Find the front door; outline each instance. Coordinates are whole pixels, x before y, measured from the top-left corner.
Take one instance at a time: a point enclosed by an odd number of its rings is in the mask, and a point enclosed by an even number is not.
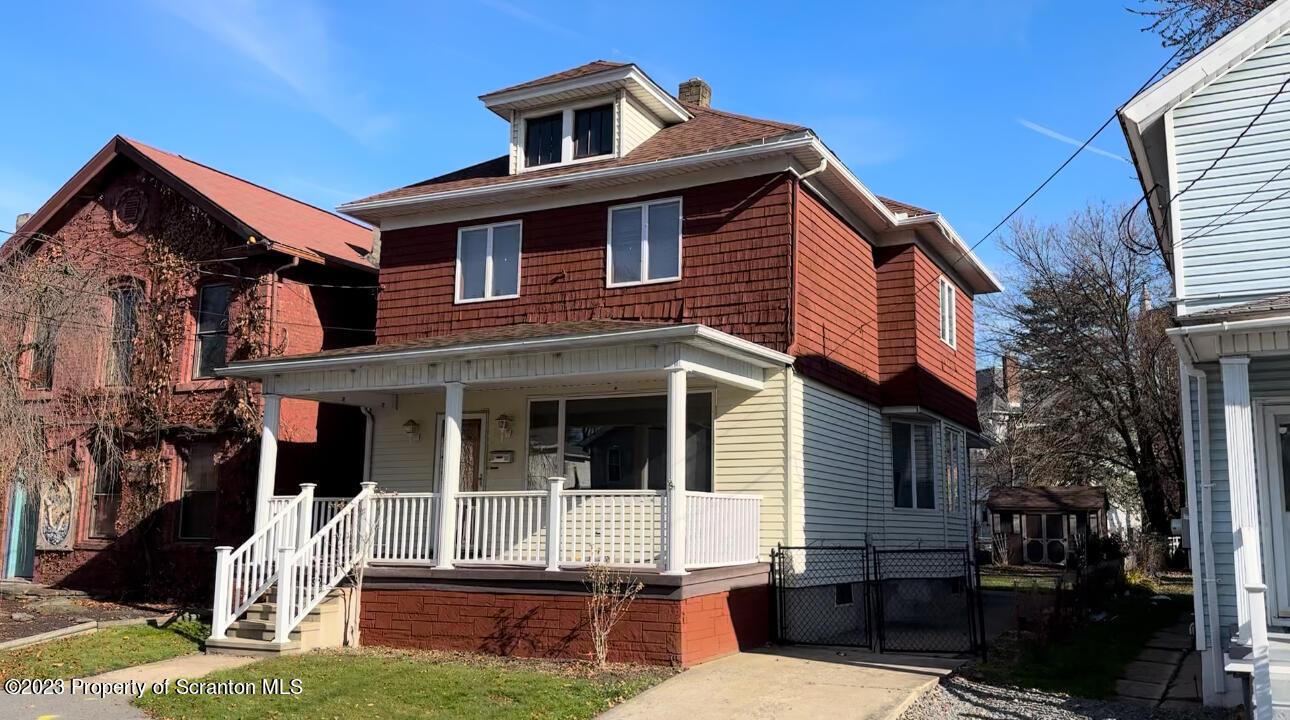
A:
[[[483,471],[484,466],[486,414],[481,413],[465,413],[462,419],[462,448],[460,462],[459,492],[474,492],[482,490],[484,485]],[[441,414],[437,420],[435,470],[436,488],[440,488],[443,452],[443,418]]]
[[[1274,576],[1267,579],[1268,584],[1274,588],[1276,616],[1290,618],[1290,548],[1286,545],[1290,537],[1290,406],[1265,406],[1262,418],[1263,431],[1259,464],[1264,471],[1263,476],[1267,478],[1267,498],[1270,511],[1267,516],[1271,521],[1271,538],[1264,534],[1263,542],[1271,541],[1270,552],[1263,552],[1272,558],[1271,564]]]

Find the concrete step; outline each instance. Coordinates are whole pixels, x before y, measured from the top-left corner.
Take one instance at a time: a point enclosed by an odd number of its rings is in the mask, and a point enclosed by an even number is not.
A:
[[[300,641],[291,641],[280,644],[267,641],[231,637],[223,639],[206,639],[205,647],[207,654],[230,655],[265,658],[299,653],[303,651]]]
[[[327,600],[312,609],[304,618],[304,622],[321,620],[325,617],[329,618],[334,615],[340,615],[343,611],[343,602],[335,602]],[[263,602],[252,604],[244,615],[244,619],[261,620],[271,622],[275,621],[277,615],[276,604]]]

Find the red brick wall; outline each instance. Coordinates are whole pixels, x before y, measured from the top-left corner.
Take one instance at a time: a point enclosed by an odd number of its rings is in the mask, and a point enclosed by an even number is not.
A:
[[[683,197],[682,279],[676,282],[606,289],[607,208],[625,201],[599,203],[383,232],[382,239],[381,297],[377,315],[378,341],[385,343],[470,329],[519,323],[590,319],[622,319],[702,323],[782,351],[788,344],[790,213],[790,183],[782,174],[724,182],[649,197]],[[518,218],[523,220],[520,298],[453,305],[457,228]]]
[[[956,346],[952,348],[940,339],[939,279],[943,274],[934,262],[916,245],[879,248],[876,256],[879,305],[883,308],[879,323],[879,350],[882,403],[887,406],[922,405],[972,429],[977,429],[975,390],[974,310],[972,297],[960,288],[956,295]]]
[[[797,368],[805,374],[871,402],[879,403],[879,367],[877,311],[878,306],[877,281],[872,246],[810,192],[799,187],[796,194],[796,227],[794,321],[793,339],[789,354],[797,356]]]
[[[421,589],[366,589],[362,596],[361,642],[370,645],[479,652],[511,656],[589,659],[594,655],[587,623],[586,596]],[[638,597],[615,626],[610,637],[610,661],[687,666],[733,652],[763,646],[768,640],[769,589],[764,585],[678,600]]]

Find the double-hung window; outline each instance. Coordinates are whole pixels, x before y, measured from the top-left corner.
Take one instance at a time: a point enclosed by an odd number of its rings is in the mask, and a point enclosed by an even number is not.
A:
[[[41,316],[37,318],[30,356],[29,379],[32,388],[44,390],[51,389],[53,385],[58,329],[56,322],[51,318]]]
[[[681,240],[682,218],[681,200],[677,198],[661,200],[610,208],[607,255],[607,283],[610,287],[645,283],[679,280],[681,275]]]
[[[129,384],[132,360],[138,323],[137,318],[138,306],[142,295],[140,288],[131,284],[125,284],[112,289],[109,293],[112,309],[112,321],[105,373],[105,378],[107,386],[124,386]]]
[[[921,424],[892,421],[890,425],[891,445],[891,460],[895,508],[935,509],[935,484],[932,476],[933,440],[932,426]]]
[[[116,522],[121,500],[121,461],[119,448],[105,444],[93,451],[93,488],[89,537],[94,538],[116,538]]]
[[[945,504],[949,512],[956,513],[960,511],[964,487],[966,454],[964,433],[959,430],[947,427],[944,434]]]
[[[217,484],[215,466],[215,445],[210,442],[198,442],[191,445],[184,467],[181,501],[179,537],[183,539],[205,539],[213,537],[214,533]]]
[[[940,334],[942,340],[952,347],[956,347],[956,288],[948,279],[942,277],[939,281]]]
[[[466,302],[519,297],[522,223],[515,221],[491,225],[459,229],[455,289],[455,302]]]
[[[227,361],[227,350],[231,286],[222,284],[204,286],[199,290],[196,323],[196,330],[193,374],[195,378],[208,378],[214,376],[216,368],[224,366]]]

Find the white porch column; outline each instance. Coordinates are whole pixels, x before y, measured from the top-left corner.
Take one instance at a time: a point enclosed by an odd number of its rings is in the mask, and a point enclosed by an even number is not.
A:
[[[1251,641],[1250,614],[1245,587],[1261,583],[1261,559],[1248,557],[1255,549],[1248,543],[1242,543],[1241,528],[1258,529],[1257,487],[1255,477],[1255,449],[1248,372],[1249,357],[1224,357],[1220,359],[1224,399],[1225,429],[1230,500],[1237,593],[1238,597],[1237,607],[1240,641],[1247,644]]]
[[[255,523],[256,532],[266,525],[270,517],[270,503],[274,492],[277,456],[277,438],[280,424],[281,396],[273,394],[263,394],[263,407],[262,432],[257,480]]]
[[[667,376],[667,439],[666,446],[667,468],[667,506],[668,510],[666,559],[665,574],[685,574],[686,549],[685,544],[687,534],[686,517],[686,474],[685,457],[687,386],[686,372],[683,368],[670,367]]]
[[[456,521],[456,496],[459,486],[461,447],[461,428],[464,399],[464,385],[459,382],[450,382],[445,385],[445,410],[444,414],[442,459],[438,535],[436,550],[438,569],[452,569],[455,549]]]

